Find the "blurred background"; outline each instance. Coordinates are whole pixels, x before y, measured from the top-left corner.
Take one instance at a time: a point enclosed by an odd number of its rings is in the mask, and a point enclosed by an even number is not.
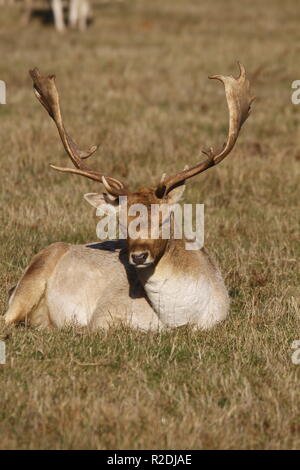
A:
[[[17,280],[34,253],[53,241],[84,243],[96,240],[94,210],[81,198],[85,192],[99,191],[99,185],[75,176],[58,174],[49,168],[49,162],[63,167],[69,165],[53,124],[34,96],[28,70],[36,66],[44,73],[55,73],[67,129],[82,149],[98,143],[100,148],[90,162],[116,178],[125,179],[131,188],[156,184],[163,172],[172,173],[197,161],[203,147],[221,145],[226,138],[228,119],[222,84],[206,79],[211,74],[238,74],[237,59],[244,64],[256,99],[251,115],[244,126],[234,151],[221,165],[188,182],[185,201],[205,203],[206,247],[219,261],[232,300],[230,317],[221,327],[192,339],[179,332],[153,342],[145,352],[147,341],[142,336],[101,338],[96,344],[86,337],[86,346],[77,351],[82,362],[89,362],[85,352],[104,345],[116,362],[99,375],[75,368],[76,388],[68,368],[71,353],[78,345],[75,336],[29,336],[16,332],[14,348],[28,358],[41,348],[54,357],[53,374],[61,379],[57,382],[39,369],[24,366],[23,359],[7,380],[14,393],[7,395],[3,425],[6,446],[108,447],[197,448],[262,448],[299,447],[299,369],[291,364],[289,346],[299,333],[299,188],[300,166],[299,124],[300,108],[291,102],[292,82],[300,78],[300,3],[296,0],[122,0],[83,2],[84,18],[70,17],[70,1],[64,4],[64,24],[55,25],[50,3],[1,0],[0,5],[0,77],[7,85],[7,104],[0,107],[0,310],[5,311],[8,290]],[[35,384],[36,395],[42,397],[48,379],[50,386],[41,418],[35,404],[26,401],[28,384]],[[54,395],[68,397],[69,390],[76,390],[63,409]],[[88,398],[84,380],[88,377],[96,395]],[[177,336],[179,350],[174,363],[170,359]],[[62,343],[73,345],[63,350],[61,361],[56,354]],[[19,392],[20,407],[16,409],[16,388]],[[80,409],[86,409],[85,422],[81,421]],[[99,433],[95,418],[103,421]],[[22,373],[22,387],[16,373]]]

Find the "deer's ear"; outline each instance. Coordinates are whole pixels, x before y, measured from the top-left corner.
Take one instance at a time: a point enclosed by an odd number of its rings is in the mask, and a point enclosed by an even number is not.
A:
[[[178,202],[179,202],[183,195],[185,190],[185,183],[182,184],[172,189],[168,194],[168,204],[175,204]]]
[[[88,194],[84,194],[84,199],[90,204],[94,207],[98,209],[99,208],[103,209],[108,205],[112,207],[118,207],[119,203],[118,198],[116,198],[113,200],[104,193],[99,193],[101,194],[95,193],[86,193]]]
[[[90,204],[94,207],[96,208],[100,207],[104,204],[106,204],[106,202],[103,194],[91,193],[86,193],[88,194],[84,194],[84,199]]]

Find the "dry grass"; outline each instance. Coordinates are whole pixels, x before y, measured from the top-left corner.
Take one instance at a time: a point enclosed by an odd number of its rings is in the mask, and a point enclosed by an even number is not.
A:
[[[16,281],[33,254],[49,243],[59,240],[80,243],[95,240],[95,221],[92,210],[82,199],[82,193],[97,190],[94,183],[49,171],[48,162],[65,164],[66,160],[52,124],[33,96],[27,70],[37,64],[43,71],[57,73],[66,120],[82,146],[101,143],[96,159],[111,173],[125,177],[131,185],[155,183],[163,171],[171,171],[193,162],[202,145],[222,143],[227,123],[226,109],[221,86],[206,79],[209,73],[234,73],[236,58],[243,62],[252,78],[254,91],[258,98],[235,151],[225,163],[189,184],[186,200],[206,204],[206,247],[217,256],[232,296],[231,314],[226,322],[209,332],[193,333],[187,329],[157,335],[118,330],[91,335],[84,331],[33,331],[22,327],[3,332],[7,337],[8,363],[0,368],[0,424],[1,448],[215,448],[300,448],[300,367],[291,363],[291,342],[299,337],[299,191],[300,165],[299,126],[300,109],[290,102],[291,82],[299,77],[300,30],[299,26],[300,4],[296,1],[150,0],[129,0],[122,5],[105,5],[96,9],[96,21],[85,34],[68,33],[62,37],[34,20],[28,29],[20,30],[14,20],[19,14],[12,12],[0,18],[0,77],[8,84],[8,105],[0,106],[1,210],[0,215],[1,311],[5,311],[8,290]]]

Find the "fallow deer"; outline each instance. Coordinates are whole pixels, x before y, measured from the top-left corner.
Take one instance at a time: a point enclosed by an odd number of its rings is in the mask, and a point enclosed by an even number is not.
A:
[[[204,249],[194,251],[186,250],[184,239],[152,239],[148,232],[148,238],[128,239],[124,241],[111,241],[86,245],[73,245],[65,243],[56,243],[49,246],[35,256],[12,292],[5,318],[6,325],[26,320],[33,325],[62,327],[71,321],[95,329],[121,323],[144,330],[174,327],[190,324],[197,328],[206,329],[225,319],[229,309],[229,297],[219,270]],[[103,184],[105,192],[101,194],[90,193],[84,196],[93,206],[118,211],[121,196],[127,196],[129,209],[134,203],[143,203],[149,211],[152,204],[175,204],[183,194],[186,181],[219,163],[232,151],[243,123],[248,117],[252,100],[244,67],[239,64],[240,72],[239,77],[216,75],[209,77],[223,82],[229,113],[229,128],[227,140],[222,150],[216,152],[211,148],[206,154],[206,159],[192,167],[169,176],[164,175],[159,184],[154,188],[143,188],[134,192],[130,191],[124,182],[88,167],[84,161],[96,151],[95,145],[85,152],[80,150],[66,131],[61,114],[59,97],[54,76],[43,77],[37,68],[30,72],[33,82],[35,94],[56,124],[63,145],[75,168],[63,168],[50,165],[56,170],[83,176]]]

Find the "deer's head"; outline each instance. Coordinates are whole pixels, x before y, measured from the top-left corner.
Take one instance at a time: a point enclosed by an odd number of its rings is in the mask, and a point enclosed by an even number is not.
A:
[[[55,82],[55,76],[43,77],[37,69],[30,71],[36,96],[54,121],[65,149],[75,168],[62,168],[51,165],[55,170],[84,176],[103,184],[105,192],[99,194],[91,193],[84,196],[94,206],[119,213],[122,209],[122,202],[126,195],[126,214],[129,226],[133,216],[131,209],[137,204],[142,204],[148,215],[148,221],[151,217],[153,204],[159,207],[163,205],[170,208],[179,201],[183,193],[186,181],[190,178],[221,162],[232,150],[238,137],[242,125],[249,115],[251,104],[254,98],[250,97],[249,84],[243,65],[239,64],[240,73],[238,79],[231,76],[215,75],[208,78],[220,80],[224,85],[229,114],[229,128],[227,140],[222,149],[216,152],[211,148],[207,151],[202,151],[206,156],[205,160],[201,161],[191,168],[187,168],[170,176],[163,175],[156,187],[152,188],[142,188],[134,193],[120,180],[107,175],[103,172],[97,171],[87,166],[84,161],[93,154],[98,147],[92,146],[88,151],[81,151],[68,134],[64,126],[61,113],[58,93]],[[168,240],[160,236],[163,226],[171,215],[171,210],[159,212],[158,236],[154,237],[149,224],[145,227],[140,227],[140,236],[133,238],[129,232],[127,238],[129,262],[137,267],[144,267],[157,262],[164,253]]]

